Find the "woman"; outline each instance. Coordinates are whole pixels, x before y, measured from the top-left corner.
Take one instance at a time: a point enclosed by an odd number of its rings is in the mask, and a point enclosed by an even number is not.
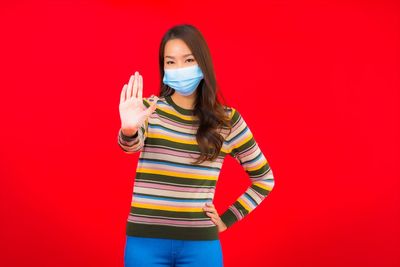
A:
[[[118,134],[118,144],[127,153],[140,152],[134,183],[132,203],[127,222],[127,232],[124,256],[125,266],[147,266],[214,267],[223,266],[223,260],[219,234],[254,210],[270,192],[274,185],[273,173],[244,119],[235,108],[223,105],[218,101],[215,75],[208,47],[201,33],[191,25],[184,24],[175,26],[167,31],[162,40],[159,52],[159,64],[161,77],[160,96],[143,97],[143,78],[137,71],[122,88],[119,109],[121,121],[121,127]],[[224,158],[228,154],[235,158],[243,167],[253,184],[220,216],[212,203],[218,178]]]

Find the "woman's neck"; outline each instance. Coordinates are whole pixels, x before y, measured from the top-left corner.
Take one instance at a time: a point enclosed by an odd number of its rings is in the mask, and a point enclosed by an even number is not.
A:
[[[174,92],[171,96],[171,97],[175,103],[185,109],[194,109],[194,104],[196,96],[196,92],[195,92],[188,96],[184,96],[178,93]]]

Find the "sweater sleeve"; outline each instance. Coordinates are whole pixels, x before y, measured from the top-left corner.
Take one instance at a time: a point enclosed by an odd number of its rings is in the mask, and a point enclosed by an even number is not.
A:
[[[220,217],[228,228],[236,222],[242,219],[256,208],[264,200],[274,187],[274,180],[273,173],[268,162],[263,153],[260,149],[251,131],[240,113],[234,108],[232,108],[231,118],[232,124],[232,132],[227,136],[226,140],[228,144],[228,149],[229,155],[235,158],[237,162],[241,165],[251,182],[251,184],[237,199]]]
[[[136,152],[141,151],[144,146],[144,143],[147,136],[148,126],[148,119],[146,119],[142,125],[139,128],[135,135],[131,136],[127,136],[122,133],[122,129],[120,128],[118,132],[117,142],[118,144],[124,152],[128,154],[132,154]],[[144,104],[147,109],[150,105],[147,98],[142,98],[143,100],[143,104]]]

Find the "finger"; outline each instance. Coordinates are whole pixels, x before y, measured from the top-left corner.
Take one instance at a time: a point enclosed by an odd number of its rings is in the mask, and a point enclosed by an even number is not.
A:
[[[134,77],[135,76],[131,75],[128,83],[127,93],[126,98],[129,99],[132,95],[132,88]]]
[[[153,93],[149,98],[149,100],[151,103],[152,104],[156,104],[159,99],[158,96],[154,95]]]
[[[156,105],[156,101],[155,101],[147,108],[146,113],[146,117],[148,117],[154,112],[157,107]]]
[[[212,208],[208,208],[206,207],[203,209],[207,212],[209,212],[213,213],[218,214],[216,210],[217,209]]]
[[[126,98],[126,93],[128,86],[129,85],[125,84],[124,85],[121,91],[120,98],[120,103],[124,102]]]
[[[217,225],[219,225],[221,222],[219,219],[211,218],[212,221]]]
[[[212,218],[217,219],[218,218],[215,214],[210,212],[206,212],[208,215],[209,216]]]
[[[213,207],[204,207],[205,210],[212,212],[217,212],[215,208]]]
[[[138,99],[142,104],[143,99],[142,101],[143,89],[143,79],[142,75],[139,75],[138,91]]]
[[[132,94],[133,97],[137,97],[138,83],[138,79],[139,81],[138,77],[139,75],[138,71],[136,71],[134,76],[134,80]]]
[[[153,113],[156,109],[157,107],[155,103],[153,104],[151,104],[150,107],[147,108],[146,113],[146,118],[150,117],[151,113],[152,115]]]
[[[215,212],[215,211],[209,208],[206,208],[205,211],[208,212]]]

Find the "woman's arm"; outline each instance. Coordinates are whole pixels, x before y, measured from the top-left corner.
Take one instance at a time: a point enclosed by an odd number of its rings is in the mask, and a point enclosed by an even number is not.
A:
[[[119,129],[118,136],[118,144],[122,149],[125,153],[132,154],[142,149],[144,145],[144,141],[146,137],[146,131],[145,127],[141,126],[138,130],[135,135],[131,136],[127,136],[123,134],[121,128]]]
[[[220,217],[228,228],[236,222],[242,219],[252,211],[263,201],[273,188],[275,183],[272,171],[267,160],[258,145],[251,131],[242,116],[236,109],[232,108],[232,116],[231,118],[233,125],[232,131],[226,139],[229,148],[228,150],[230,155],[236,159],[241,165],[247,174],[251,182],[251,184],[245,191]]]

